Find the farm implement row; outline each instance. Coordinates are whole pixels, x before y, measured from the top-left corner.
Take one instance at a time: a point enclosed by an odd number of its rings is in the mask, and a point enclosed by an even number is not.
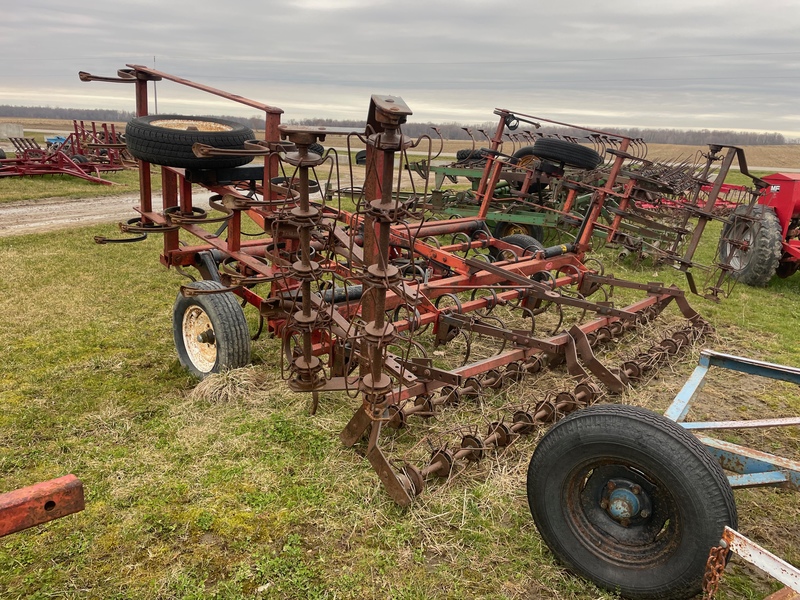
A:
[[[474,195],[479,203],[477,215],[443,220],[429,218],[427,177],[420,187],[406,168],[409,152],[432,155],[432,138],[407,139],[401,129],[412,112],[400,97],[372,95],[364,131],[280,124],[280,109],[136,64],[110,78],[81,73],[81,79],[133,84],[138,116],[126,128],[127,149],[139,160],[141,196],[136,216],[120,226],[123,238],[97,238],[98,243],[123,243],[163,234],[162,263],[191,279],[179,292],[173,310],[173,333],[180,362],[198,378],[250,363],[252,338],[265,331],[281,341],[281,374],[291,390],[310,394],[312,414],[328,394],[341,391],[358,402],[340,437],[345,446],[360,446],[393,501],[407,506],[435,479],[450,478],[471,464],[556,421],[575,424],[577,415],[597,415],[599,441],[568,477],[581,482],[566,511],[581,514],[587,539],[620,536],[628,541],[617,563],[625,581],[647,561],[658,574],[653,591],[633,597],[682,598],[699,590],[708,549],[717,544],[724,525],[735,525],[735,507],[721,469],[703,453],[694,437],[666,419],[634,407],[590,406],[607,395],[620,393],[701,339],[710,329],[677,286],[629,281],[606,274],[600,261],[587,255],[597,234],[616,240],[647,175],[626,174],[636,142],[621,137],[606,171],[596,151],[566,140],[536,139],[533,160],[522,169],[502,155],[503,135],[528,116],[502,109]],[[548,247],[523,232],[495,237],[486,224],[498,185],[510,168],[520,177],[520,191],[551,181],[563,184],[573,202],[585,190],[592,194],[570,237]],[[174,115],[148,115],[148,83],[162,79],[192,87],[265,112],[265,140],[256,140],[252,130],[231,121]],[[547,467],[531,464],[528,487],[530,507],[548,544],[565,534],[558,527],[546,533],[556,520],[539,475],[560,462],[550,456]],[[414,427],[416,423],[448,423],[397,459],[386,450],[387,430]],[[686,519],[682,495],[688,485],[726,499]],[[695,226],[685,253],[665,253],[688,272],[703,227]],[[707,208],[723,183],[717,178],[706,201],[691,200],[694,217],[702,223],[714,217]],[[711,151],[702,181],[715,160],[729,166],[738,149],[717,147]],[[149,164],[161,165],[162,205],[155,209]],[[209,211],[192,201],[193,183],[212,191]],[[617,443],[649,446],[653,448],[600,456],[600,451]],[[461,420],[465,407],[487,407],[481,425]],[[349,156],[341,158],[334,148],[319,153],[319,143],[337,137]],[[507,404],[521,382],[539,395]],[[664,445],[671,447],[669,476],[664,480],[659,462]],[[367,146],[364,166],[351,159],[355,142]],[[686,461],[696,466],[693,482],[680,479]],[[694,575],[675,585],[675,570],[685,567]],[[616,212],[609,227],[599,221],[611,204]],[[670,321],[661,316],[671,304],[680,313]],[[641,333],[658,330],[656,341],[642,342]],[[632,591],[616,580],[600,584]],[[686,547],[694,530],[703,539]],[[635,430],[637,442],[619,440]],[[249,323],[244,309],[257,313]]]
[[[592,218],[594,246],[610,244],[619,249],[620,256],[644,257],[685,271],[691,291],[712,299],[729,294],[733,282],[741,278],[744,265],[736,249],[747,249],[748,240],[724,235],[713,265],[702,265],[694,257],[707,224],[715,220],[728,223],[731,214],[754,215],[753,207],[763,196],[768,183],[750,174],[742,148],[714,143],[697,158],[662,161],[647,160],[647,144],[642,140],[500,109],[494,112],[512,131],[523,123],[532,129],[516,134],[512,132],[491,139],[482,131],[491,147],[462,150],[457,161],[449,165],[435,165],[427,161],[416,161],[413,170],[422,176],[435,175],[435,188],[428,200],[431,210],[445,218],[476,217],[484,221],[497,237],[521,233],[546,241],[556,241],[582,227],[587,211],[596,211]],[[736,160],[740,171],[753,180],[753,187],[733,186],[723,183]],[[536,132],[544,124],[567,127],[584,134],[579,138]],[[472,182],[472,190],[443,187],[446,180],[457,183],[460,176]],[[484,204],[486,180],[483,174],[492,169],[492,202]],[[699,287],[695,281],[692,270],[701,270],[706,277]]]
[[[34,138],[22,137],[13,137],[9,138],[15,149],[15,157],[7,158],[4,152],[0,157],[0,177],[56,175],[65,175],[75,177],[98,184],[113,185],[110,181],[103,179],[100,173],[117,171],[135,164],[127,153],[123,137],[113,124],[73,121],[73,132],[65,137],[61,136],[49,139],[44,149]]]

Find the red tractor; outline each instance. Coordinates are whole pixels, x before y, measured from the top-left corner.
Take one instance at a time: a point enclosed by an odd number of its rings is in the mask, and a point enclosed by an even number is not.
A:
[[[723,228],[719,248],[721,262],[730,266],[732,276],[740,281],[753,286],[766,286],[775,274],[783,278],[789,277],[800,268],[800,173],[776,173],[762,178],[767,185],[755,205],[739,205]]]

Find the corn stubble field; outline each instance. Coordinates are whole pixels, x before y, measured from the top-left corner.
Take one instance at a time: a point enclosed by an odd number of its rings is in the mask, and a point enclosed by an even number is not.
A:
[[[155,236],[140,244],[96,246],[93,235],[116,235],[114,224],[0,239],[3,266],[0,320],[5,349],[0,374],[0,490],[10,490],[71,472],[85,481],[87,510],[0,540],[0,598],[534,598],[605,599],[614,597],[571,575],[557,563],[539,538],[526,505],[525,472],[540,431],[450,479],[434,484],[406,510],[395,506],[360,453],[341,446],[338,436],[360,401],[341,394],[323,394],[317,416],[308,416],[309,397],[291,393],[281,380],[279,342],[270,338],[254,343],[254,366],[211,378],[198,385],[178,364],[172,341],[171,311],[182,278],[157,264],[161,241]],[[800,274],[759,289],[738,286],[719,305],[696,297],[689,301],[717,330],[704,343],[621,397],[604,399],[664,410],[694,368],[701,346],[794,366],[800,365],[796,334],[800,316]],[[742,375],[713,375],[691,417],[695,420],[799,415],[797,387]],[[795,565],[800,564],[800,514],[798,496],[788,490],[736,491],[740,530]],[[564,389],[565,370],[484,395],[476,405],[454,408],[490,421],[500,404],[534,402],[552,389]],[[735,557],[725,573],[720,599],[760,598],[780,587]],[[800,431],[793,427],[780,432],[726,432],[721,438],[800,459]],[[609,272],[643,282],[661,280],[686,286],[679,273],[650,265],[619,262],[613,249],[598,251]],[[389,456],[419,455],[421,434],[449,426],[444,421],[414,422],[383,441]],[[618,349],[628,355],[677,322],[674,315]],[[707,233],[699,260],[711,262],[719,229]]]

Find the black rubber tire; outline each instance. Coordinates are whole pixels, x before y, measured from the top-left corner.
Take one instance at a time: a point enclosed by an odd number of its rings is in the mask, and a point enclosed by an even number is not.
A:
[[[509,163],[513,165],[517,164],[519,161],[519,159],[530,156],[537,156],[534,150],[534,146],[523,146],[515,151],[511,156]]]
[[[484,160],[489,152],[491,154],[491,150],[487,148],[474,149],[462,149],[457,151],[456,155],[457,161],[478,160]]]
[[[782,229],[777,216],[772,208],[761,205],[752,206],[751,216],[759,220],[753,221],[736,218],[739,215],[747,214],[748,206],[742,204],[735,209],[730,221],[723,227],[719,244],[720,262],[732,266],[731,276],[748,285],[756,287],[765,287],[775,274],[782,254]],[[736,248],[725,240],[729,239],[749,241],[750,246],[747,250]]]
[[[316,154],[320,156],[324,154],[325,150],[324,146],[318,143],[314,143],[310,145],[309,144],[308,151]]]
[[[250,363],[251,340],[247,322],[236,296],[230,292],[185,297],[179,292],[173,308],[173,335],[180,363],[196,377],[202,379],[211,373],[217,373],[224,370],[244,367]],[[191,283],[187,287],[203,290],[213,290],[224,288],[219,282],[204,280]],[[200,341],[197,334],[200,329],[204,333],[210,329],[214,333],[210,341]]]
[[[602,163],[602,157],[596,152],[590,148],[575,143],[553,138],[542,138],[535,141],[533,148],[533,153],[537,156],[543,159],[583,169],[594,169]]]
[[[7,157],[5,151],[2,149],[0,149],[0,160],[8,158]]]
[[[77,164],[84,164],[89,162],[89,160],[86,156],[78,154],[76,154],[70,157],[73,162]]]
[[[356,153],[355,160],[357,165],[366,165],[367,150],[361,150]]]
[[[128,151],[136,158],[154,164],[165,166],[200,169],[215,169],[230,168],[246,164],[254,159],[250,156],[229,156],[202,158],[196,157],[192,151],[192,144],[200,143],[223,149],[241,149],[245,141],[254,139],[253,130],[239,123],[216,118],[174,115],[151,115],[132,119],[126,126],[126,142]],[[218,126],[221,130],[210,131],[181,129],[171,125],[175,122],[206,123]]]
[[[544,232],[542,227],[538,225],[517,223],[509,221],[498,221],[494,227],[492,233],[495,238],[501,239],[515,235],[524,235],[535,239],[537,242],[543,238]]]
[[[558,422],[541,440],[531,459],[527,475],[527,500],[537,528],[554,555],[574,572],[607,589],[636,600],[683,600],[700,592],[710,547],[718,545],[725,526],[737,527],[737,513],[732,490],[722,469],[698,440],[677,424],[644,408],[622,405],[603,405],[583,409]],[[626,526],[610,516],[610,510],[626,506],[620,499],[627,499],[629,509],[638,504],[637,511]]]
[[[543,246],[537,239],[528,235],[520,234],[514,234],[500,238],[498,238],[502,241],[519,247],[522,250],[517,254],[520,256],[541,250],[545,250]],[[495,247],[490,247],[489,253],[493,260],[499,260],[502,252],[502,251]]]

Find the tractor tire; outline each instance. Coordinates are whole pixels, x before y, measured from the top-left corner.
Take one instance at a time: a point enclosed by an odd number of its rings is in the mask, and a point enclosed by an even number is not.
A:
[[[126,126],[126,142],[128,151],[136,158],[149,163],[165,166],[199,169],[215,169],[230,168],[246,164],[254,159],[249,156],[224,156],[205,158],[198,158],[192,151],[192,144],[200,143],[223,149],[242,149],[245,141],[254,139],[253,130],[239,123],[215,118],[172,115],[152,115],[132,119]]]
[[[528,253],[536,252],[544,249],[543,245],[535,238],[528,235],[518,233],[499,238],[502,241],[517,246],[522,250],[516,256],[522,256]],[[493,261],[504,260],[502,256],[503,251],[498,248],[490,247],[489,253]]]
[[[772,208],[760,205],[753,206],[751,216],[758,220],[752,221],[736,217],[747,213],[748,207],[740,204],[735,210],[730,220],[723,228],[719,244],[719,261],[732,267],[731,276],[748,285],[756,287],[765,287],[775,274],[781,258],[782,248],[782,229],[777,216]],[[741,249],[729,241],[748,243],[749,247]]]
[[[250,361],[251,340],[247,322],[242,308],[232,292],[188,296],[178,293],[173,309],[173,335],[180,363],[196,377],[201,380],[212,373],[246,366]],[[204,280],[191,283],[188,287],[201,290],[218,290],[224,288],[219,282]]]
[[[721,467],[694,436],[662,416],[637,406],[603,405],[582,409],[557,423],[543,438],[532,456],[527,475],[527,496],[532,515],[540,534],[558,560],[574,572],[601,587],[618,592],[622,597],[638,600],[685,600],[700,593],[710,548],[718,545],[725,527],[737,528],[737,513],[732,490]]]
[[[515,223],[513,222],[505,222],[501,221],[496,223],[493,229],[493,236],[498,239],[502,239],[508,237],[516,235],[522,235],[533,238],[536,241],[543,239],[544,233],[543,228],[539,225]]]
[[[602,157],[596,152],[590,148],[585,147],[575,143],[553,138],[543,138],[536,141],[533,147],[533,153],[540,158],[554,162],[583,169],[594,169],[602,163]]]

